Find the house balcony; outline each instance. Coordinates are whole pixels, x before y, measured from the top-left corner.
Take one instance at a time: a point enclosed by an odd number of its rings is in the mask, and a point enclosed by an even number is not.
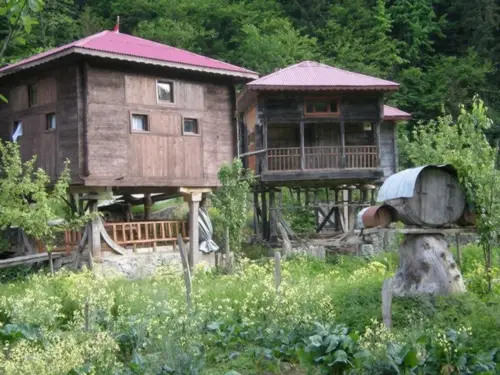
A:
[[[383,171],[379,166],[379,162],[377,146],[372,145],[350,146],[336,146],[322,146],[304,147],[301,153],[301,147],[290,147],[268,148],[262,159],[260,179],[264,182],[277,182],[313,180],[333,180],[337,183],[353,183],[357,181],[372,181],[383,177]]]
[[[345,146],[343,151],[341,146],[326,146],[304,147],[304,154],[302,158],[300,147],[282,148],[269,148],[267,151],[267,168],[266,172],[275,172],[309,170],[340,169],[376,169],[378,166],[377,146],[367,145],[365,146]]]

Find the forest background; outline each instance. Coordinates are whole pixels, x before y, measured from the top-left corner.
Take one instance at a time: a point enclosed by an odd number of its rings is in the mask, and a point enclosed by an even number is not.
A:
[[[487,136],[493,141],[500,137],[500,3],[494,0],[245,0],[45,0],[42,7],[35,6],[42,0],[8,0],[17,3],[21,21],[13,23],[9,15],[0,18],[1,45],[0,64],[6,64],[41,51],[114,27],[117,16],[120,16],[120,31],[174,46],[243,66],[263,74],[302,60],[311,59],[342,68],[396,81],[401,84],[401,90],[388,98],[388,102],[413,114],[413,120],[400,129],[410,131],[419,120],[427,121],[445,112],[456,114],[459,103],[468,105],[476,93],[484,100],[494,123]],[[0,5],[0,14],[9,11]]]

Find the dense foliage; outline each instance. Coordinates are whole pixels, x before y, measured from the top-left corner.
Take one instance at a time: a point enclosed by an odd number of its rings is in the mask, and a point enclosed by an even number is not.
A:
[[[43,10],[39,11],[40,0],[5,1],[6,7],[0,6],[0,27],[5,39],[10,41],[3,54],[4,63],[114,26],[117,15],[121,17],[121,31],[176,46],[241,65],[264,74],[303,59],[316,59],[341,67],[395,80],[402,84],[401,90],[390,98],[393,103],[413,113],[415,120],[429,120],[440,114],[443,108],[456,114],[457,103],[469,104],[473,94],[479,94],[490,108],[490,116],[496,121],[490,133],[498,132],[500,114],[500,76],[498,72],[500,57],[500,6],[497,0],[340,0],[333,1],[319,0],[139,0],[45,0]],[[12,12],[7,12],[9,4],[18,4]],[[8,38],[13,29],[16,37]]]
[[[328,261],[298,258],[282,262],[282,285],[276,294],[273,262],[256,264],[244,259],[230,276],[199,268],[195,270],[193,284],[193,310],[189,314],[186,309],[182,274],[176,265],[160,268],[153,277],[134,281],[115,276],[102,277],[99,272],[60,272],[53,276],[35,274],[23,280],[0,286],[0,372],[7,375],[128,374],[204,374],[208,375],[235,374],[388,374],[494,374],[497,369],[500,323],[498,309],[500,289],[496,283],[492,294],[484,293],[484,272],[477,247],[464,248],[464,276],[470,292],[465,296],[433,298],[395,299],[393,307],[394,330],[388,331],[380,323],[380,291],[383,280],[393,273],[397,262],[396,254],[388,253],[371,260],[338,255]],[[500,276],[496,267],[495,278]]]
[[[500,203],[499,198],[500,172],[497,168],[498,145],[494,148],[487,140],[485,134],[491,127],[492,121],[487,115],[487,111],[482,101],[475,96],[470,111],[460,105],[459,115],[455,118],[450,115],[442,116],[427,123],[421,123],[413,132],[411,141],[403,137],[403,141],[408,158],[416,165],[437,164],[452,164],[456,169],[462,186],[464,187],[471,210],[476,212],[478,232],[484,249],[486,267],[490,268],[492,263],[491,248],[499,239],[498,228],[500,224]]]
[[[70,181],[69,161],[67,162],[61,174],[57,180],[53,182],[44,170],[36,166],[36,155],[26,162],[22,161],[19,146],[16,142],[0,142],[0,229],[4,230],[10,227],[21,227],[27,235],[43,242],[48,251],[51,251],[54,244],[56,234],[69,228],[81,228],[91,216],[86,214],[73,213],[68,211],[64,221],[56,225],[51,225],[50,221],[59,218],[57,207],[66,206]]]

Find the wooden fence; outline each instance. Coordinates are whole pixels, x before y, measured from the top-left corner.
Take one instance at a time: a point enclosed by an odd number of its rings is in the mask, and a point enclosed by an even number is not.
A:
[[[157,246],[168,245],[172,245],[175,250],[178,233],[185,240],[189,239],[188,234],[187,221],[142,221],[138,222],[114,222],[104,223],[104,228],[114,242],[124,247],[131,246],[135,249],[137,247],[152,247],[155,251]],[[68,254],[78,245],[82,237],[82,232],[67,230],[56,242],[58,243],[53,250],[55,252],[65,252]],[[47,251],[40,241],[36,241],[36,247],[39,253]],[[103,249],[108,249],[105,245]]]

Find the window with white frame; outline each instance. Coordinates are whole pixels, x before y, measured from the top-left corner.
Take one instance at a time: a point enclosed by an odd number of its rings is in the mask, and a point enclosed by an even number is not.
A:
[[[131,128],[132,132],[148,132],[149,130],[149,122],[148,115],[144,114],[132,114],[131,117]]]
[[[157,82],[157,96],[158,102],[163,103],[174,103],[174,101],[173,82],[169,81],[159,80]]]
[[[188,135],[198,135],[199,133],[199,128],[198,119],[190,118],[184,118],[183,123],[183,134]]]
[[[57,129],[56,128],[56,114],[54,113],[48,113],[46,116],[46,130],[48,131]]]

